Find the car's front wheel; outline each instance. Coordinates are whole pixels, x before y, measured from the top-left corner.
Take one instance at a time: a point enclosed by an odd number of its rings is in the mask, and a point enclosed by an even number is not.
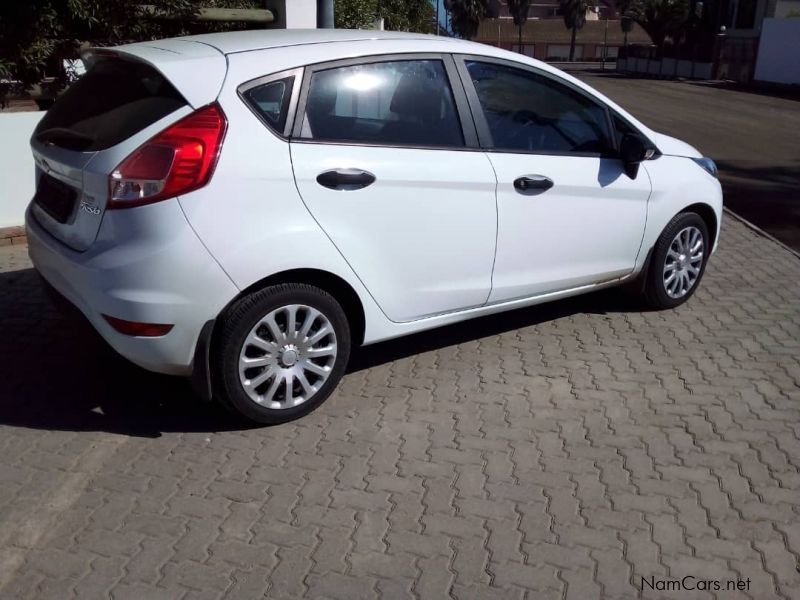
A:
[[[694,212],[684,212],[675,216],[665,228],[654,246],[645,286],[645,298],[650,306],[657,309],[674,308],[688,300],[697,288],[703,275],[710,250],[707,226],[702,218]]]
[[[249,419],[260,423],[273,424],[293,420],[310,412],[328,397],[344,374],[350,351],[350,331],[345,313],[337,301],[324,290],[305,284],[289,283],[268,287],[238,300],[223,316],[215,341],[212,357],[212,379],[217,397],[229,408]]]

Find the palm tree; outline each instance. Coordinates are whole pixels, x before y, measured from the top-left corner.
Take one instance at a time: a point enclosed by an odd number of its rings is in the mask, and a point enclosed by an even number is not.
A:
[[[519,52],[522,53],[522,29],[527,20],[529,10],[530,0],[508,0],[507,3],[509,11],[513,18],[514,24],[518,26],[518,40]]]
[[[574,55],[577,30],[581,29],[585,23],[586,19],[586,13],[589,8],[588,0],[560,0],[560,9],[566,27],[571,30],[571,41],[570,46],[569,61],[574,61]]]
[[[481,20],[489,15],[489,0],[444,0],[445,9],[450,12],[451,18],[451,23],[453,31],[461,37],[467,39],[472,39],[477,32]]]
[[[623,45],[626,59],[627,58],[628,40],[628,35],[632,30],[634,22],[631,13],[631,7],[633,3],[633,0],[617,0],[616,9],[620,18],[620,26],[624,36]]]
[[[646,31],[655,45],[662,51],[665,38],[673,36],[681,30],[688,20],[689,8],[687,0],[635,0],[631,4],[628,12],[633,19]]]

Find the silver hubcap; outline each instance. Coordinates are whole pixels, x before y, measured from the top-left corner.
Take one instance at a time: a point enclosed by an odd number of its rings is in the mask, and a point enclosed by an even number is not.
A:
[[[336,336],[332,325],[325,315],[312,307],[296,304],[281,307],[270,312],[255,325],[246,338],[240,353],[239,364],[240,381],[248,396],[256,403],[270,409],[282,409],[294,407],[310,399],[320,388],[329,377],[336,359],[337,351]]]
[[[684,296],[693,288],[700,274],[704,253],[703,236],[699,229],[692,225],[681,230],[674,238],[667,253],[663,271],[663,282],[666,293],[673,298],[680,298]]]

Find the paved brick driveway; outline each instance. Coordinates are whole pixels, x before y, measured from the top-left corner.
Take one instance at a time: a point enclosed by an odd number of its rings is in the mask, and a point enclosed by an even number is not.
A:
[[[142,372],[114,356],[82,321],[65,319],[48,306],[20,248],[0,248],[0,503],[0,598],[243,598],[480,597],[503,598],[631,598],[645,577],[656,584],[674,578],[750,580],[748,594],[719,592],[717,598],[800,598],[800,260],[729,217],[700,293],[677,312],[642,313],[617,293],[606,293],[494,317],[378,346],[358,357],[339,392],[314,414],[289,426],[244,430],[218,409],[195,403],[183,382]],[[644,598],[712,597],[703,591],[657,592],[645,588]]]

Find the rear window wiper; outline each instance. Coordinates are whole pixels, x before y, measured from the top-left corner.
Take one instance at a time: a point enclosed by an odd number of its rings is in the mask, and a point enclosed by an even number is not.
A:
[[[52,144],[78,150],[85,149],[95,142],[95,138],[66,128],[58,127],[53,127],[44,130],[36,134],[36,138],[39,142]]]

